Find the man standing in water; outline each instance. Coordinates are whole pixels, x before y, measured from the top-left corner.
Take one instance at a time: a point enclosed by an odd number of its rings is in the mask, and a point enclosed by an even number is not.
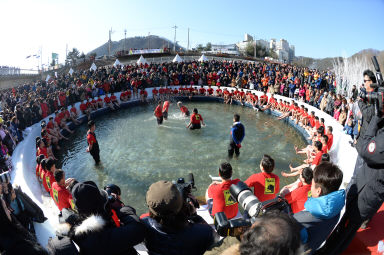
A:
[[[162,102],[163,101],[159,100],[158,104],[154,112],[154,114],[157,119],[157,124],[160,125],[162,124],[163,120],[162,105],[161,106]]]
[[[163,105],[162,113],[164,120],[167,120],[168,116],[168,111],[170,103],[169,101],[165,101]]]
[[[202,117],[198,112],[197,108],[194,108],[193,113],[190,118],[190,122],[187,126],[187,128],[190,128],[191,130],[196,129],[200,129],[202,123],[205,127],[205,124]]]
[[[95,133],[94,133],[96,128],[95,123],[92,119],[88,123],[88,125],[89,129],[87,133],[87,137],[88,147],[86,151],[90,153],[94,159],[96,164],[99,164],[100,160],[100,156],[99,154],[100,152],[98,143],[96,137]]]
[[[240,154],[241,143],[244,138],[245,134],[245,129],[243,125],[240,121],[240,115],[236,114],[234,114],[233,123],[234,121],[232,128],[231,126],[230,138],[230,142],[228,148],[228,156],[231,160],[232,157],[235,152],[237,158]]]

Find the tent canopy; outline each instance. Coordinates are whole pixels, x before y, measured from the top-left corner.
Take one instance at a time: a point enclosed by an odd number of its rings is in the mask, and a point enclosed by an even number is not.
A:
[[[146,59],[141,55],[138,61],[137,62],[138,65],[143,64],[144,64],[148,63]]]
[[[121,62],[117,59],[116,59],[113,65],[114,66],[116,67],[117,65],[121,65]]]
[[[179,63],[183,62],[183,59],[177,54],[173,60],[172,62],[176,62]]]
[[[208,58],[203,54],[199,59],[198,61],[201,62],[208,61]]]

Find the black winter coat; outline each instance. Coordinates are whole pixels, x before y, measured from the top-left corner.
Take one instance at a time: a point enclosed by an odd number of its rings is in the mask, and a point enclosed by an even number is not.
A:
[[[117,214],[122,224],[122,227],[114,227],[102,217],[97,215],[92,215],[81,222],[81,224],[73,226],[67,223],[62,232],[60,233],[63,235],[67,235],[80,247],[80,254],[88,255],[102,255],[106,254],[110,255],[119,254],[132,255],[138,252],[132,247],[140,243],[144,240],[144,226],[140,221],[133,208],[126,206],[118,210]],[[66,222],[70,222],[73,214],[66,218]]]

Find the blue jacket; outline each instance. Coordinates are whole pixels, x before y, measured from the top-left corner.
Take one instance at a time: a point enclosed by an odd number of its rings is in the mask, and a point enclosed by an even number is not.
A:
[[[308,249],[311,249],[311,254],[315,252],[327,238],[339,220],[340,213],[345,204],[345,190],[338,190],[327,195],[316,198],[309,198],[304,206],[305,210],[295,214],[294,217],[302,227],[301,236],[302,242],[306,244]]]
[[[233,140],[236,145],[241,143],[245,136],[245,129],[242,123],[240,122],[235,122],[232,127],[231,130],[231,139]]]

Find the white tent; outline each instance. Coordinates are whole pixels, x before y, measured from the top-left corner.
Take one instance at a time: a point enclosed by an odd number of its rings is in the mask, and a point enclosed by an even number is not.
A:
[[[141,55],[138,61],[137,62],[138,65],[143,64],[144,64],[148,63],[146,59]]]
[[[179,62],[177,63],[183,62],[183,59],[177,54],[173,60],[172,62]]]
[[[96,67],[95,63],[92,63],[91,68],[90,66],[90,70],[96,71],[97,69],[97,65]]]
[[[122,65],[120,61],[117,59],[116,59],[113,65],[114,66],[116,67],[118,65]]]
[[[72,76],[72,75],[74,72],[74,71],[71,67],[68,73]]]
[[[208,58],[203,54],[199,59],[198,61],[201,62],[208,61]]]

